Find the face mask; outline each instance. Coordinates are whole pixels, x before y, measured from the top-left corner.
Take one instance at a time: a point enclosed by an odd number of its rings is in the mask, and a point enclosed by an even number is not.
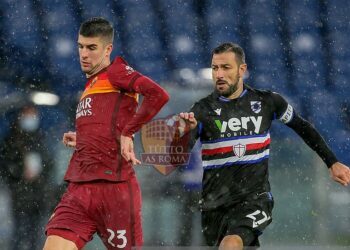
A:
[[[21,129],[27,132],[32,132],[38,129],[39,125],[39,120],[37,116],[24,116],[20,119],[19,124]]]

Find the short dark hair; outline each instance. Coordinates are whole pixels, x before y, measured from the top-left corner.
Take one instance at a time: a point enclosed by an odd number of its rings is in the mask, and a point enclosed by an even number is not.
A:
[[[112,24],[107,20],[101,17],[94,17],[89,19],[82,23],[79,30],[79,34],[86,37],[101,37],[106,41],[112,43],[113,43],[114,35],[114,30]]]
[[[217,47],[213,49],[212,53],[212,57],[215,54],[220,54],[226,52],[232,52],[235,54],[238,65],[243,64],[245,64],[245,53],[243,49],[237,44],[230,42],[225,42],[227,43],[223,43]]]

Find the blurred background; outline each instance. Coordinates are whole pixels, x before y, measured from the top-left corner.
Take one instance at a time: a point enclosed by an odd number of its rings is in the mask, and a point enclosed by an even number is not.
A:
[[[350,48],[350,3],[346,0],[297,0],[293,1],[253,0],[25,0],[0,0],[0,139],[1,143],[0,176],[0,249],[40,249],[44,240],[43,228],[64,189],[63,177],[72,151],[60,144],[63,132],[74,129],[75,108],[86,81],[80,69],[76,44],[78,29],[82,21],[94,16],[103,16],[112,22],[116,30],[113,56],[122,55],[135,69],[152,78],[169,91],[172,99],[157,117],[161,118],[189,109],[194,102],[212,92],[211,71],[211,50],[222,42],[231,41],[239,44],[245,49],[249,71],[244,81],[255,88],[266,88],[281,93],[302,116],[313,123],[342,162],[350,165]],[[350,190],[330,181],[326,166],[293,131],[276,122],[272,129],[272,151],[270,159],[270,179],[275,200],[274,220],[260,240],[265,249],[281,246],[313,246],[350,247]],[[202,171],[197,147],[191,157],[189,166],[180,168],[166,177],[150,166],[141,166],[136,168],[143,192],[143,225],[146,246],[200,246],[204,244],[201,234],[200,217],[196,203],[200,191]],[[86,249],[104,249],[96,236]],[[142,153],[141,137],[136,135],[137,154]]]

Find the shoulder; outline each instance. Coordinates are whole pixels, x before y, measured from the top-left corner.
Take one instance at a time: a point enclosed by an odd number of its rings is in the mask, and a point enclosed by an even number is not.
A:
[[[216,101],[217,99],[217,94],[214,92],[212,92],[212,93],[205,97],[197,101],[195,104],[202,105],[210,104]]]
[[[261,89],[250,87],[250,86],[245,84],[245,89],[251,94],[255,96],[257,96],[263,98],[268,98],[272,97],[275,92],[272,91],[267,89]]]
[[[247,86],[245,86],[247,90],[250,94],[248,100],[255,101],[260,101],[264,103],[266,103],[272,106],[278,105],[278,104],[286,102],[284,97],[278,93],[271,90],[265,89],[260,89],[254,88]]]
[[[212,106],[210,105],[212,104],[214,99],[213,97],[213,93],[197,101],[191,106],[190,111],[195,113],[198,117],[198,115],[202,115],[208,110],[208,106]]]
[[[111,64],[107,69],[107,73],[112,74],[114,73],[119,74],[123,73],[126,74],[131,74],[136,71],[129,65],[125,59],[119,56],[115,58]]]
[[[114,59],[114,61],[108,66],[107,71],[107,75],[109,80],[114,87],[124,89],[128,91],[133,91],[133,87],[132,86],[134,82],[135,84],[136,79],[142,76],[139,72],[135,71],[122,57],[118,57]]]

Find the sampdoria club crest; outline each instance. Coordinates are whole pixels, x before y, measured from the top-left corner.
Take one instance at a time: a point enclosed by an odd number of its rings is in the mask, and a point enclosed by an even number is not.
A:
[[[240,143],[233,146],[233,150],[235,154],[238,158],[240,158],[244,156],[246,151],[246,145],[240,144]]]
[[[258,114],[261,110],[261,101],[252,101],[250,102],[251,106],[251,110],[255,113]]]

